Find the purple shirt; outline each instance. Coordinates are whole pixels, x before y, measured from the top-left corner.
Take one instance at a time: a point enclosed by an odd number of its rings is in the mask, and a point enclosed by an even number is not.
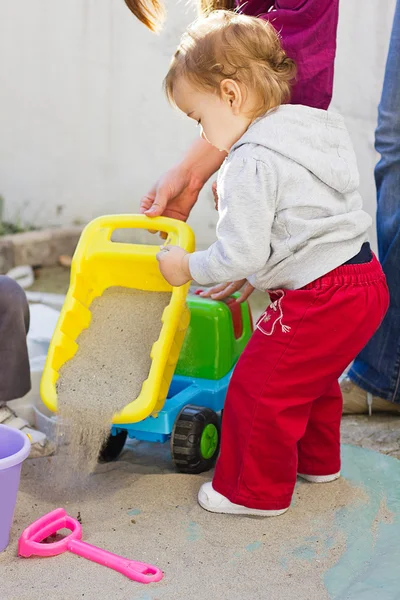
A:
[[[292,91],[291,103],[304,105],[327,110],[332,97],[334,62],[336,50],[336,37],[338,18],[338,8],[339,0],[275,0],[249,0],[245,3],[237,2],[241,7],[240,12],[251,16],[255,16],[269,21],[281,35],[284,48],[288,56],[296,61],[298,69],[297,79]]]

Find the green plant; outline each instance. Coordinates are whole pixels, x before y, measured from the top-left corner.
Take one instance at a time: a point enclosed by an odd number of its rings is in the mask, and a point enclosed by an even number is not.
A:
[[[4,209],[5,203],[4,197],[0,195],[0,236],[3,236],[11,234],[20,233],[26,231],[31,231],[35,229],[35,227],[28,225],[23,225],[19,216],[18,216],[14,222],[8,221],[3,220]]]

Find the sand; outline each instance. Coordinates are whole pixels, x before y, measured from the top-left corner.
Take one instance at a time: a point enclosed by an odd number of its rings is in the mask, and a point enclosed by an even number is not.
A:
[[[61,368],[57,386],[58,401],[59,439],[67,443],[63,450],[66,455],[68,472],[77,476],[93,471],[101,448],[109,433],[113,415],[139,396],[143,383],[148,375],[151,364],[150,352],[153,344],[158,339],[161,328],[161,318],[164,310],[170,300],[170,294],[139,291],[113,287],[106,290],[102,296],[94,300],[91,306],[92,318],[89,328],[83,331],[77,341],[79,348],[75,356]]]
[[[382,530],[377,531],[378,539],[373,543],[371,531],[382,509],[371,510],[371,492],[344,478],[321,486],[298,481],[292,509],[280,517],[269,519],[210,514],[200,508],[195,499],[202,482],[212,477],[212,472],[199,475],[184,475],[173,472],[168,445],[136,443],[127,446],[118,462],[98,466],[84,495],[71,502],[54,498],[54,488],[43,486],[43,471],[55,458],[25,462],[10,549],[0,557],[1,600],[41,600],[45,598],[96,600],[103,598],[118,600],[240,600],[342,600],[363,595],[330,595],[324,584],[325,573],[354,545],[357,550],[349,555],[354,579],[365,577],[365,560],[371,560],[377,582],[376,598],[385,592],[380,587],[379,570],[389,557],[378,552]],[[68,553],[51,559],[18,559],[15,554],[18,534],[31,520],[62,504],[72,516],[81,515],[84,540],[130,558],[155,564],[165,571],[165,579],[158,584],[145,586],[129,581],[119,574]],[[383,465],[368,457],[368,475],[375,483],[378,495],[389,493],[380,480]],[[345,455],[345,462],[355,464],[355,472],[366,467],[359,452]],[[355,523],[350,539],[343,523]],[[366,556],[357,549],[361,544],[370,547]],[[398,482],[392,470],[394,496]],[[395,459],[383,458],[392,465]]]

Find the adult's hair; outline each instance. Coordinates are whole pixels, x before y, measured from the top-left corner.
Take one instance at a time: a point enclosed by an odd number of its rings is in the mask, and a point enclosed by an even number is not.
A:
[[[154,32],[160,31],[163,25],[165,18],[165,7],[162,0],[125,0],[125,3],[135,16],[149,29]],[[205,15],[216,9],[234,10],[236,6],[235,0],[197,0],[198,9],[200,14]]]

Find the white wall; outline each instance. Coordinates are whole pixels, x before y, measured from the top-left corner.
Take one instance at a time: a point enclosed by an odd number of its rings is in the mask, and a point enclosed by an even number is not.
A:
[[[337,52],[335,68],[335,81],[332,108],[342,113],[345,117],[357,155],[360,174],[360,190],[364,199],[366,209],[375,219],[376,203],[375,186],[373,172],[378,156],[374,149],[374,132],[377,121],[377,108],[379,103],[394,11],[396,0],[367,1],[363,0],[341,0]],[[375,226],[371,238],[376,245]]]
[[[0,193],[6,200],[7,216],[43,225],[87,220],[97,215],[112,212],[136,211],[141,196],[161,172],[174,162],[197,133],[193,125],[170,109],[162,95],[161,82],[181,33],[194,14],[184,1],[169,1],[168,25],[161,36],[153,35],[137,22],[121,0],[0,0]],[[368,210],[373,214],[375,209],[373,133],[395,0],[368,2],[364,0],[342,0],[339,32],[335,90],[333,107],[344,113],[356,147],[361,173],[361,186]],[[191,220],[202,245],[213,239],[215,218],[210,192],[206,191]]]

